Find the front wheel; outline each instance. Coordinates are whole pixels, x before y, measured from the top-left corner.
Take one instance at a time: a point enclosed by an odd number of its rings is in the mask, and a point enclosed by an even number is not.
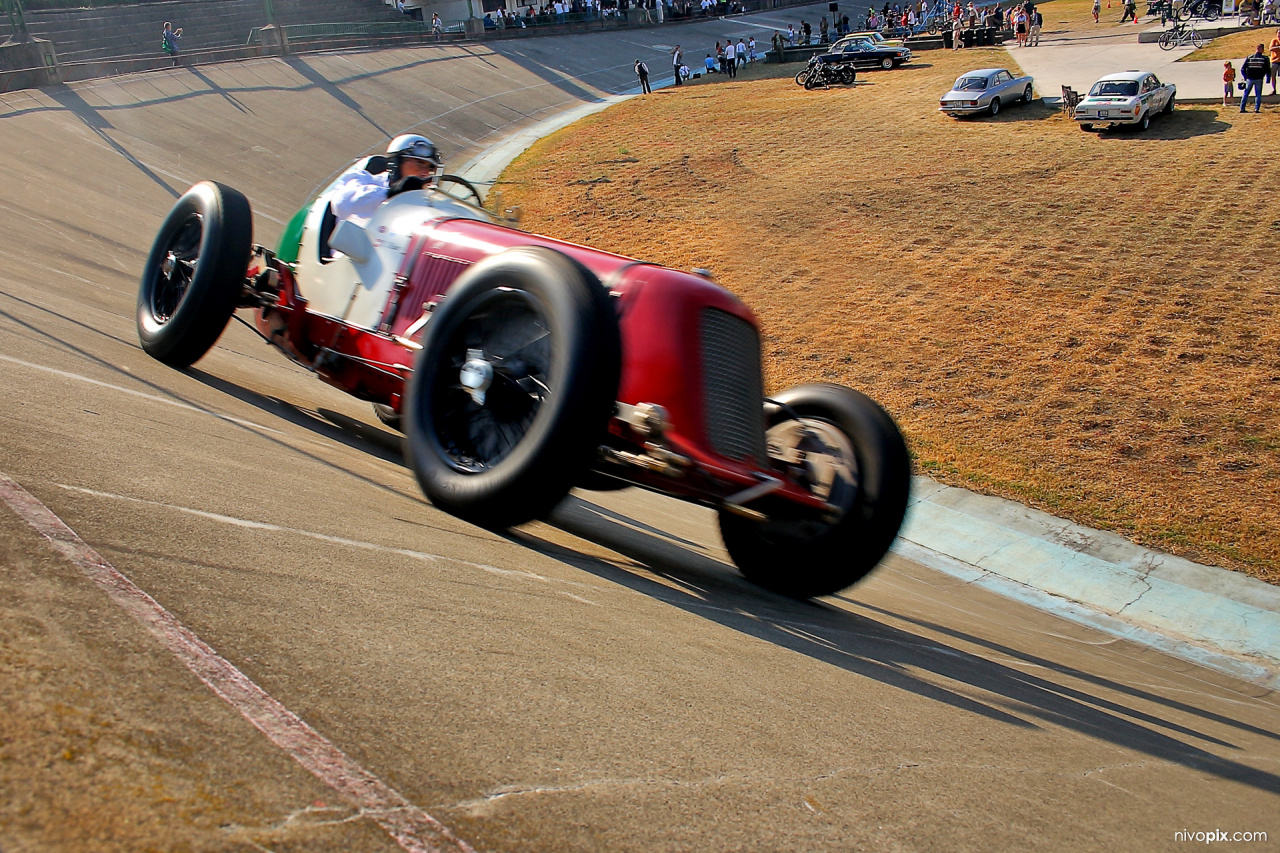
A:
[[[747,579],[773,591],[795,598],[808,598],[835,593],[860,580],[880,562],[894,540],[905,515],[910,487],[910,461],[905,442],[892,418],[868,397],[845,387],[824,383],[795,387],[775,397],[767,407],[767,440],[769,456],[807,482],[809,489],[832,507],[829,515],[779,499],[762,499],[750,505],[767,515],[764,520],[744,517],[725,509],[718,516],[726,549]]]
[[[812,90],[822,84],[822,75],[816,71],[807,76],[803,85],[806,90]]]
[[[931,19],[928,25],[928,31],[930,35],[936,35],[938,32],[939,24],[937,19]]]
[[[1162,111],[1166,115],[1174,112],[1175,106],[1175,98],[1171,96]]]
[[[1198,31],[1192,31],[1190,38],[1191,43],[1194,48],[1199,49],[1203,47],[1205,43],[1203,38]]]
[[[999,98],[993,98],[989,108],[989,112],[991,116],[996,116],[999,114],[1001,107],[1001,103]]]
[[[246,270],[252,247],[252,213],[247,199],[235,189],[208,180],[192,186],[175,204],[160,227],[144,267],[138,295],[136,321],[141,348],[156,360],[175,368],[185,368],[200,359],[217,341],[233,314],[242,295]]]
[[[1022,100],[1023,104],[1031,105],[1033,98],[1033,91],[1032,87],[1029,83],[1024,89]]]
[[[881,61],[880,65],[883,70],[892,70],[894,66],[894,61],[890,58],[886,57]]]
[[[1140,119],[1137,125],[1138,132],[1144,132],[1149,128],[1150,122],[1150,114],[1146,112]]]
[[[438,508],[488,527],[503,528],[539,517],[550,511],[585,473],[607,431],[619,382],[621,350],[618,322],[607,291],[590,271],[564,254],[542,247],[522,247],[501,252],[472,265],[451,287],[428,324],[401,414],[412,468],[424,493]]]
[[[795,81],[797,85],[805,86],[805,85],[810,72],[808,68],[802,70],[795,75]]]

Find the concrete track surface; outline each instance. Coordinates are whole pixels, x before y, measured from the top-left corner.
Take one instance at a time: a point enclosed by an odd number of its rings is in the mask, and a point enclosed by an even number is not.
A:
[[[11,509],[0,507],[0,843],[2,851],[150,850],[337,851],[450,849],[560,851],[685,850],[1181,850],[1177,831],[1267,832],[1280,839],[1280,716],[1273,693],[1062,621],[894,557],[849,593],[812,603],[787,602],[744,583],[728,563],[709,512],[634,491],[574,496],[549,520],[497,536],[446,516],[424,502],[391,434],[360,404],[292,366],[235,323],[210,355],[186,372],[170,371],[140,352],[133,322],[136,280],[154,232],[176,195],[200,178],[237,186],[254,202],[259,239],[269,242],[314,186],[357,154],[412,126],[436,138],[454,163],[529,121],[633,85],[629,67],[637,55],[662,68],[658,35],[630,33],[471,48],[453,47],[305,57],[156,73],[5,97],[0,103],[0,373],[0,470],[80,536],[60,551]],[[177,621],[154,631],[189,630],[272,700],[263,729],[294,726],[285,708],[348,762],[346,776],[289,737],[270,739],[247,721],[257,712],[217,696],[131,615],[89,577],[112,565]],[[717,23],[682,30],[686,48],[750,29]]]

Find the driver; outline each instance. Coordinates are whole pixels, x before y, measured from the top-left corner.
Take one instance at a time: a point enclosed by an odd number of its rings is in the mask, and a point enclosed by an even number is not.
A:
[[[337,186],[330,199],[332,211],[338,221],[349,219],[362,226],[367,223],[380,204],[398,193],[427,186],[441,168],[441,159],[435,144],[421,135],[405,134],[392,139],[387,149],[386,169],[374,171],[382,158],[371,157],[354,166],[338,178]]]

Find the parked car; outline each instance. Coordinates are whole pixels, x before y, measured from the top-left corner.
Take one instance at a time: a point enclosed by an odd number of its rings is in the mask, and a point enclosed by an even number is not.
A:
[[[1140,130],[1147,130],[1152,116],[1159,113],[1171,113],[1175,107],[1176,88],[1174,84],[1161,83],[1154,73],[1147,71],[1127,71],[1106,76],[1097,81],[1075,108],[1074,115],[1082,130],[1090,131],[1099,126],[1126,125],[1136,126]]]
[[[252,243],[252,212],[246,197],[230,187],[205,180],[182,194],[160,227],[143,270],[137,305],[138,336],[147,354],[177,369],[193,364],[212,347],[238,309],[264,341],[324,381],[374,405],[381,419],[405,432],[405,455],[425,495],[438,507],[487,527],[506,527],[546,515],[575,486],[600,490],[638,486],[716,509],[726,550],[747,578],[778,593],[803,598],[834,593],[864,577],[884,556],[902,523],[908,500],[911,460],[893,418],[855,390],[828,383],[805,384],[765,397],[758,320],[745,304],[702,272],[684,272],[518,230],[482,209],[467,182],[446,176],[433,186],[399,193],[383,203],[365,226],[336,220],[329,200],[334,184],[298,212],[276,252]],[[449,186],[472,196],[468,202],[443,192]],[[375,171],[387,165],[370,157],[364,168]]]
[[[873,30],[849,33],[837,40],[833,47],[847,40],[867,40],[872,42],[878,46],[901,46],[905,43],[903,39],[894,39],[886,38],[881,32]]]
[[[872,68],[876,67],[888,70],[911,61],[912,54],[909,48],[894,46],[878,46],[869,39],[858,38],[854,39],[843,39],[832,46],[832,51],[822,55],[822,62],[837,64],[849,64],[857,68]]]
[[[1025,75],[1016,76],[1006,69],[989,68],[971,71],[958,77],[951,90],[941,97],[939,110],[953,117],[984,112],[997,115],[1003,106],[1015,102],[1029,104],[1033,97],[1033,78]]]

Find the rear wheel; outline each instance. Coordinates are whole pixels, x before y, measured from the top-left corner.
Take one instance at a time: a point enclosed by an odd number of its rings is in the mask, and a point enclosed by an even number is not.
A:
[[[989,107],[989,112],[991,116],[995,116],[999,114],[1001,106],[1000,98],[993,98]]]
[[[856,71],[852,68],[841,69],[840,76],[841,82],[845,85],[850,85],[854,83],[856,79]]]
[[[1220,17],[1221,11],[1220,7],[1207,3],[1203,11],[1203,18],[1207,21],[1215,21]]]
[[[618,385],[621,348],[616,314],[605,289],[586,268],[559,252],[537,247],[523,247],[496,254],[476,263],[452,286],[427,327],[401,415],[413,470],[426,496],[438,507],[487,527],[507,527],[542,516],[555,506],[584,474],[606,432]]]
[[[1167,51],[1172,50],[1176,43],[1176,38],[1171,31],[1162,32],[1158,42],[1160,48]]]
[[[1194,48],[1199,49],[1203,47],[1205,43],[1204,38],[1200,35],[1198,31],[1192,31],[1190,38],[1191,43]]]
[[[910,487],[910,460],[904,440],[890,416],[865,395],[841,386],[823,383],[796,387],[777,396],[769,409],[767,437],[770,457],[802,470],[811,490],[833,507],[831,516],[781,500],[762,499],[750,505],[768,516],[762,521],[721,510],[719,520],[725,547],[748,580],[784,595],[802,599],[834,593],[857,582],[875,567],[890,547],[904,518]]]
[[[185,368],[198,360],[215,344],[234,312],[242,294],[252,241],[252,213],[247,199],[233,188],[205,180],[195,185],[179,198],[160,227],[145,265],[138,294],[136,324],[142,349],[155,359],[175,368]]]

